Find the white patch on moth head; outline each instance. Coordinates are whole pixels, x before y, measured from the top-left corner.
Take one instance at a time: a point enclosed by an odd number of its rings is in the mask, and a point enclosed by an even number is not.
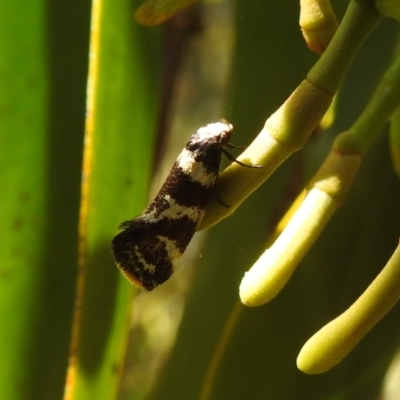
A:
[[[221,122],[212,123],[198,129],[197,133],[199,136],[199,140],[203,140],[217,136],[221,136],[230,135],[233,129],[232,125],[226,122],[220,121]]]
[[[157,237],[160,241],[165,243],[165,247],[168,254],[171,260],[174,260],[179,258],[183,255],[182,254],[176,245],[174,241],[169,238],[165,236],[157,236]]]
[[[208,172],[203,163],[201,162],[195,161],[194,156],[192,152],[186,149],[184,149],[178,157],[177,162],[178,165],[185,174],[191,177],[191,179],[207,187],[215,184],[217,178],[217,174]]]

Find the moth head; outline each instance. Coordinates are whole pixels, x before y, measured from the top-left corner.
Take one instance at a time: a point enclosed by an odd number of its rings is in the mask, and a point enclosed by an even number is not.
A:
[[[199,146],[203,146],[206,144],[219,146],[217,147],[222,148],[228,144],[233,131],[233,126],[225,120],[221,120],[221,121],[214,123],[209,124],[199,129],[191,138],[188,144],[193,149]]]

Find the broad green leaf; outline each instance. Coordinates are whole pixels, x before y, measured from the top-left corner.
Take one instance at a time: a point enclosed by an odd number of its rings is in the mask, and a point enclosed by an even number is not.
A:
[[[0,256],[0,343],[3,360],[0,369],[0,397],[6,399],[56,399],[62,396],[66,370],[71,327],[72,310],[77,268],[77,232],[84,110],[85,85],[87,66],[88,4],[84,2],[71,2],[68,6],[61,2],[51,3],[35,0],[22,4],[1,0],[0,25],[0,165],[1,169],[0,180],[1,245]]]
[[[66,399],[116,398],[118,390],[128,333],[129,312],[133,290],[131,285],[120,274],[111,257],[110,244],[120,222],[131,218],[140,212],[146,201],[149,176],[151,170],[155,128],[157,120],[158,100],[157,94],[159,59],[157,31],[150,31],[140,27],[133,20],[131,3],[125,0],[113,1],[93,1],[92,16],[85,144],[80,221],[80,274],[78,288],[78,306],[76,310],[73,342],[71,351],[72,359],[69,370]]]

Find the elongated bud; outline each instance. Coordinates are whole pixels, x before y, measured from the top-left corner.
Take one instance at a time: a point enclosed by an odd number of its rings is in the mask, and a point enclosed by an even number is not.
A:
[[[326,325],[309,339],[301,350],[297,359],[297,365],[300,370],[309,374],[319,374],[327,371],[339,363],[360,341],[390,310],[400,298],[400,247],[399,245],[383,270],[366,290],[348,310]]]
[[[322,54],[325,50],[337,30],[338,24],[336,17],[328,0],[301,0],[300,25],[304,39],[311,50],[318,54]]]

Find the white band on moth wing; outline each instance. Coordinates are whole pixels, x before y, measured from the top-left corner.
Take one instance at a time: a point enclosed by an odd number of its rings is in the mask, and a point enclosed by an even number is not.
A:
[[[192,180],[198,182],[203,186],[208,187],[215,184],[218,175],[213,172],[210,173],[205,167],[203,163],[195,160],[193,152],[184,149],[180,154],[177,160],[178,167],[182,170],[182,172],[191,177]]]
[[[145,270],[149,271],[151,273],[155,273],[156,269],[156,266],[145,261],[141,252],[140,251],[139,247],[135,245],[134,248],[134,252],[139,262],[143,265]]]
[[[203,217],[205,213],[204,209],[195,206],[189,207],[181,205],[168,195],[163,198],[169,203],[169,207],[164,210],[160,213],[157,209],[154,209],[150,212],[142,215],[141,218],[144,221],[151,223],[155,223],[160,221],[165,218],[172,219],[179,219],[186,216],[194,222],[199,222]]]
[[[181,251],[179,250],[174,241],[167,237],[158,235],[157,237],[160,241],[165,243],[165,248],[171,260],[174,260],[181,257],[182,255]]]
[[[170,204],[170,208],[162,212],[160,216],[169,218],[170,219],[179,219],[186,216],[194,222],[198,222],[204,215],[205,211],[200,208],[195,206],[191,207],[183,206],[178,203],[172,198],[168,195],[164,196],[166,201]]]

